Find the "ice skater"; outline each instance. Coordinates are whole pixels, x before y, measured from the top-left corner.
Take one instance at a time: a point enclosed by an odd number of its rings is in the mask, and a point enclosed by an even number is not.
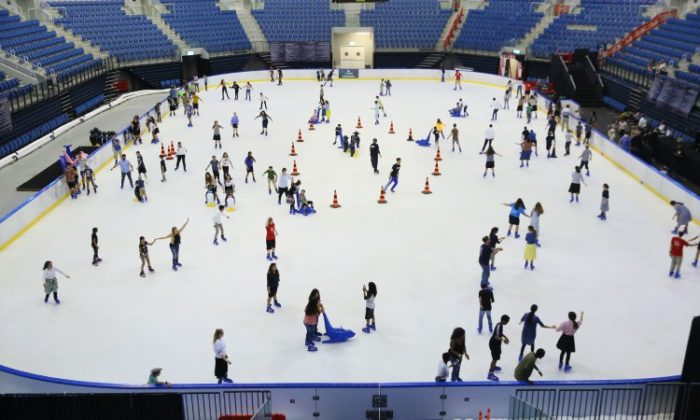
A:
[[[235,112],[234,112],[232,117],[231,118],[230,122],[232,127],[232,136],[233,138],[238,137],[240,137],[238,132],[239,124],[239,118]]]
[[[379,120],[380,112],[381,109],[378,101],[376,100],[375,99],[373,108],[370,108],[374,110],[374,124],[377,125],[379,124]]]
[[[268,261],[277,260],[278,258],[275,253],[276,247],[276,237],[278,236],[278,232],[276,230],[275,224],[272,217],[268,217],[265,227],[266,231],[266,244],[267,256],[266,258]]]
[[[223,102],[225,94],[226,98],[230,100],[230,97],[228,93],[228,89],[226,83],[224,79],[222,79],[220,83],[221,91],[221,99]]]
[[[565,137],[565,152],[564,156],[566,156],[570,155],[570,148],[572,141],[573,136],[571,130],[566,130]]]
[[[606,214],[609,210],[609,185],[606,183],[604,183],[603,186],[600,208],[601,213],[597,217],[603,221],[607,220]]]
[[[234,81],[231,86],[231,87],[234,91],[234,99],[236,102],[239,98],[240,85],[236,82],[238,81]]]
[[[208,205],[210,204],[209,197],[213,198],[212,199],[212,203],[220,204],[220,200],[218,196],[217,189],[217,184],[215,181],[213,176],[207,171],[205,174],[205,190],[206,188],[205,197],[205,204]]]
[[[564,368],[565,372],[571,372],[570,359],[571,353],[575,352],[575,342],[574,335],[578,330],[583,321],[584,313],[581,312],[579,321],[577,321],[576,312],[568,312],[568,320],[561,323],[556,329],[557,333],[561,330],[562,334],[557,342],[556,347],[561,351],[559,361],[559,369]]]
[[[160,161],[161,181],[162,182],[166,182],[167,180],[166,175],[167,169],[165,155],[161,155],[160,157],[159,155]]]
[[[145,184],[144,180],[140,177],[135,181],[134,191],[135,197],[137,201],[143,203],[147,201],[148,201],[147,192],[146,194]]]
[[[507,87],[505,91],[504,96],[503,108],[509,110],[509,103],[511,96],[512,92],[512,88],[511,87]]]
[[[213,126],[212,125],[213,135],[214,147],[217,148],[217,146],[220,150],[222,148],[221,139],[221,130],[223,127],[215,119]]]
[[[281,200],[282,196],[286,195],[289,189],[290,183],[294,182],[292,178],[288,173],[286,168],[282,168],[278,183],[276,190],[278,194],[278,205],[281,205]]]
[[[454,90],[462,90],[461,82],[462,76],[461,72],[458,70],[456,70],[455,73],[454,77],[455,83],[453,91]]]
[[[363,295],[365,302],[366,309],[365,312],[365,316],[366,326],[362,330],[363,332],[368,333],[372,330],[376,330],[374,311],[375,307],[375,299],[377,295],[377,288],[375,282],[369,282],[367,286],[363,285]]]
[[[380,83],[380,87],[379,96],[384,96],[384,93],[385,83],[384,79],[381,79]]]
[[[500,248],[495,248],[490,245],[489,237],[485,235],[482,239],[482,243],[480,249],[478,261],[481,268],[482,268],[481,285],[489,285],[490,272],[491,272],[489,263],[490,264],[493,256],[504,249]]]
[[[449,135],[446,140],[448,140],[452,139],[452,152],[456,151],[455,150],[455,144],[458,148],[460,153],[462,152],[461,146],[459,142],[459,129],[458,129],[456,124],[453,124],[453,127]]]
[[[233,165],[229,157],[227,152],[224,152],[220,161],[220,165],[223,172],[224,178],[225,179],[229,174],[233,167]]]
[[[525,263],[524,268],[527,269],[529,264],[531,270],[535,269],[534,265],[534,261],[537,255],[537,232],[531,224],[527,229],[528,231],[525,236],[526,245],[524,251],[524,257]]]
[[[234,206],[236,204],[235,193],[235,185],[229,173],[224,176],[224,189],[225,193],[224,206],[229,209],[232,209],[228,205],[228,199],[231,198]]]
[[[78,184],[78,172],[76,168],[70,163],[68,163],[64,172],[65,179],[72,199],[77,199],[80,192]]]
[[[510,317],[505,314],[501,316],[500,321],[496,325],[489,341],[489,347],[491,354],[492,361],[491,362],[487,379],[493,381],[497,381],[500,379],[494,373],[502,369],[496,365],[501,356],[502,350],[502,344],[509,344],[509,338],[503,334],[503,327],[509,323]]]
[[[267,274],[267,306],[266,313],[274,313],[275,311],[272,307],[272,302],[277,308],[281,308],[282,306],[277,299],[277,293],[280,280],[280,276],[277,267],[276,263],[271,263],[268,269]]]
[[[555,131],[553,130],[548,130],[545,140],[546,140],[547,159],[548,158],[557,158],[556,153],[556,148]]]
[[[283,73],[282,69],[278,67],[277,70],[277,74],[278,86],[280,86],[282,85]]]
[[[215,367],[214,372],[218,382],[218,384],[225,383],[232,383],[233,381],[228,378],[228,368],[231,363],[226,350],[226,345],[223,339],[224,333],[223,329],[216,329],[213,338],[213,347],[215,355]]]
[[[450,374],[449,369],[453,366],[448,364],[450,357],[450,352],[446,352],[441,355],[441,360],[439,363],[437,373],[435,379],[435,381],[439,383],[443,383],[447,381],[447,379]]]
[[[156,240],[149,242],[146,240],[144,236],[140,236],[138,248],[139,252],[139,256],[141,261],[140,273],[140,277],[146,277],[145,273],[144,268],[147,267],[149,272],[151,273],[155,272],[151,265],[148,246],[152,246]]]
[[[199,106],[201,99],[197,94],[193,94],[191,97],[193,112],[194,113],[198,116],[200,116],[199,110]]]
[[[219,244],[217,238],[220,233],[221,240],[226,242],[227,240],[224,233],[223,220],[224,217],[230,220],[230,217],[224,213],[225,205],[219,205],[217,211],[212,218],[213,225],[215,233],[213,242],[214,246]]]
[[[211,159],[205,170],[206,172],[210,167],[212,171],[213,178],[217,181],[218,185],[222,185],[220,177],[220,168],[221,166],[219,161],[216,157],[215,155],[212,155]]]
[[[181,241],[181,236],[182,232],[185,228],[189,222],[189,217],[186,221],[179,229],[177,227],[173,226],[170,233],[162,237],[156,238],[156,240],[167,239],[169,240],[169,247],[171,251],[172,255],[172,267],[173,271],[177,271],[178,267],[182,267],[182,265],[179,261],[179,253]]]
[[[393,85],[389,79],[386,79],[385,82],[385,96],[391,96],[391,89]]]
[[[481,334],[483,326],[483,319],[485,315],[487,319],[489,332],[492,333],[493,331],[493,327],[492,320],[491,316],[492,304],[495,300],[493,292],[491,288],[486,284],[482,283],[478,294],[479,306],[479,318],[477,330],[478,333]]]
[[[497,227],[492,227],[488,236],[489,240],[488,244],[492,249],[496,249],[501,242],[506,238],[498,236],[499,228]],[[495,260],[495,253],[492,253],[490,261],[490,271],[496,271]]]
[[[97,186],[95,182],[96,179],[94,171],[89,166],[85,166],[85,168],[83,172],[84,173],[85,181],[85,185],[87,190],[87,194],[89,197],[90,193],[90,188],[92,185],[93,191],[96,195],[97,191]]]
[[[581,173],[581,168],[578,166],[576,166],[574,171],[572,174],[572,180],[568,192],[571,194],[570,203],[574,203],[574,199],[578,204],[579,200],[579,196],[581,188],[582,183],[587,186],[583,177]]]
[[[532,151],[532,143],[529,139],[529,137],[527,137],[519,143],[515,143],[520,145],[521,149],[520,156],[520,168],[529,167],[529,162],[531,157]]]
[[[253,182],[256,182],[254,171],[254,164],[256,161],[254,157],[253,156],[251,151],[249,151],[246,158],[245,158],[244,162],[246,169],[245,183],[248,183],[248,175],[252,175]]]
[[[245,100],[248,101],[252,101],[251,93],[253,89],[253,88],[250,82],[246,82],[245,87]]]
[[[93,255],[92,264],[94,266],[98,266],[98,264],[103,261],[102,260],[99,256],[99,250],[98,237],[97,232],[98,234],[98,230],[97,226],[92,228],[91,241],[91,247],[93,251]]]
[[[530,105],[532,110],[532,114],[534,115],[535,119],[538,119],[538,115],[537,117],[538,111],[538,106],[536,96],[534,92],[529,96],[528,103]]]
[[[518,100],[517,106],[516,109],[516,118],[522,118],[522,112],[524,107],[525,99],[525,98],[521,96]]]
[[[372,139],[372,143],[369,148],[370,150],[370,155],[371,163],[374,173],[377,174],[379,173],[378,168],[378,160],[381,156],[381,154],[378,143],[376,138]]]
[[[536,243],[537,247],[540,247],[540,243],[539,240],[541,235],[540,224],[540,218],[544,212],[543,207],[540,202],[537,202],[533,208],[530,214],[530,224],[535,230],[537,237],[537,241]]]
[[[469,361],[469,356],[467,352],[465,340],[465,332],[464,328],[458,327],[453,330],[450,338],[449,357],[452,367],[451,382],[463,382],[459,375],[463,355]]]
[[[320,292],[316,289],[313,289],[309,296],[307,304],[305,308],[303,322],[306,330],[305,345],[307,347],[307,351],[312,352],[318,351],[314,343],[321,340],[318,334],[317,328],[319,315],[324,312],[324,308],[321,302]]]
[[[184,108],[185,110],[185,114],[187,118],[188,122],[187,127],[189,127],[189,128],[193,127],[192,121],[193,111],[193,106],[189,103],[187,103]]]
[[[583,151],[580,156],[581,162],[579,166],[581,169],[586,168],[586,176],[590,176],[589,163],[592,159],[593,155],[588,145],[586,145],[584,150]]]
[[[516,380],[525,382],[529,385],[533,385],[535,383],[529,379],[532,374],[532,370],[536,370],[541,377],[542,373],[536,365],[537,359],[542,359],[545,355],[545,350],[540,347],[537,351],[533,351],[527,354],[518,364],[514,372],[514,376]]]
[[[692,216],[689,210],[683,203],[675,201],[670,201],[670,203],[674,208],[675,212],[672,218],[676,221],[676,226],[672,232],[674,235],[680,231],[687,231],[689,223],[692,221]]]
[[[138,175],[138,179],[147,179],[147,170],[144,162],[143,157],[139,151],[136,151],[137,171]]]
[[[261,92],[260,91],[259,99],[260,103],[259,108],[259,110],[267,110],[267,102],[268,98]]]
[[[393,185],[390,191],[395,193],[395,189],[398,184],[399,173],[401,166],[401,158],[397,158],[395,163],[392,167],[389,177],[389,180],[384,189],[386,190],[389,186],[389,185],[393,184]]]
[[[498,112],[501,108],[501,106],[496,99],[497,98],[492,98],[492,102],[490,106],[492,110],[491,121],[497,121],[498,116]]]
[[[484,142],[480,153],[483,154],[487,147],[491,147],[492,143],[495,138],[495,129],[493,128],[493,124],[489,124],[489,126],[485,131],[484,138]]]
[[[505,206],[510,208],[509,221],[509,226],[507,236],[510,236],[512,228],[515,227],[515,234],[514,236],[516,239],[520,237],[519,233],[520,217],[522,215],[526,217],[530,217],[526,213],[526,208],[522,199],[518,198],[514,203],[501,203]]]
[[[669,254],[671,258],[671,264],[669,273],[669,277],[673,277],[677,279],[681,278],[680,272],[683,256],[684,247],[696,245],[695,241],[699,238],[697,236],[687,241],[682,237],[686,234],[686,231],[679,231],[671,240],[670,249]]]
[[[384,105],[378,95],[377,97],[376,95],[375,100],[378,104],[381,111],[384,117],[386,118],[387,116]]]
[[[582,142],[583,128],[581,121],[579,120],[575,128],[576,144],[577,148],[579,145],[580,147]]]
[[[133,188],[133,182],[131,172],[133,171],[133,167],[131,163],[126,159],[126,155],[122,153],[121,159],[117,162],[115,164],[110,170],[116,169],[117,165],[120,169],[121,177],[121,190],[124,186],[124,182],[125,178],[128,178],[131,187]]]
[[[47,303],[50,295],[53,294],[53,297],[56,304],[60,304],[60,300],[58,298],[58,288],[57,273],[62,274],[65,278],[70,279],[70,276],[66,274],[58,268],[54,267],[52,261],[47,261],[44,263],[42,276],[43,280],[44,291],[45,295],[44,302]]]
[[[486,151],[486,157],[485,170],[483,176],[484,177],[488,176],[487,175],[488,170],[491,169],[492,173],[492,177],[495,177],[495,156],[497,155],[502,157],[502,155],[498,154],[490,145]]]
[[[535,343],[537,328],[538,325],[543,328],[548,329],[555,329],[557,325],[546,326],[536,314],[539,305],[533,304],[530,308],[530,312],[524,314],[521,318],[520,324],[523,324],[523,327],[521,339],[522,343],[518,361],[522,361],[526,346],[530,346],[531,351],[535,351],[534,347]]]
[[[263,133],[266,137],[268,134],[268,127],[269,121],[272,121],[272,119],[263,109],[255,118],[255,119],[260,118],[262,118],[262,129],[260,133],[262,135]]]

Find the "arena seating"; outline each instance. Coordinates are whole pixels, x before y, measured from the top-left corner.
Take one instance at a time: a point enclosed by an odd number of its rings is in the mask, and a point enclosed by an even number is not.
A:
[[[4,157],[11,153],[20,149],[40,137],[68,122],[69,119],[67,114],[62,114],[45,123],[18,137],[13,139],[6,143],[0,145],[0,157]]]
[[[491,51],[499,51],[504,45],[515,45],[517,40],[524,37],[545,16],[541,13],[531,11],[531,2],[527,0],[491,0],[483,10],[469,10],[464,26],[454,45],[454,48]]]
[[[73,43],[67,43],[63,37],[57,37],[55,32],[48,30],[36,20],[22,21],[19,16],[11,14],[6,10],[0,8],[0,44],[4,50],[26,59],[35,65],[43,67],[48,71],[54,71],[60,79],[98,65],[100,61],[94,59],[91,54],[84,54],[83,49],[75,49]]]
[[[338,26],[344,26],[345,22],[344,11],[330,11],[330,0],[266,0],[264,9],[251,11],[268,41],[275,42],[285,41],[298,42],[306,41],[315,42],[331,42],[331,27]]]
[[[124,2],[117,0],[103,0],[101,1],[67,1],[51,2],[50,6],[57,8],[62,14],[62,18],[56,19],[55,23],[62,25],[76,34],[105,50],[111,55],[123,61],[128,61],[175,57],[177,50],[175,46],[146,16],[127,15],[123,9]]]
[[[17,97],[23,95],[28,92],[33,88],[32,84],[21,85],[21,80],[14,78],[8,78],[4,72],[0,71],[0,97],[6,96],[10,98]]]
[[[361,10],[361,26],[374,27],[375,43],[376,48],[434,48],[439,39],[452,11],[441,9],[437,0],[392,0],[385,3],[377,3],[374,10]]]
[[[656,0],[582,0],[580,13],[562,15],[555,19],[552,23],[534,42],[532,46],[533,54],[540,57],[546,57],[558,51],[571,51],[582,48],[597,50],[601,44],[611,43],[622,37],[631,30],[642,24],[646,19],[642,15],[642,10],[640,6],[654,4]],[[588,28],[572,28],[571,25],[580,25]]]
[[[250,49],[251,45],[244,30],[239,21],[235,11],[226,11],[220,10],[216,2],[212,0],[163,0],[162,2],[167,5],[171,13],[161,15],[163,20],[191,46],[197,48],[203,48],[210,52],[225,52],[246,50]]]

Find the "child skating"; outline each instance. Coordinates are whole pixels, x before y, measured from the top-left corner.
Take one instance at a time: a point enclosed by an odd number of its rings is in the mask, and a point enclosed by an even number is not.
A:
[[[282,306],[277,299],[277,293],[280,280],[280,276],[277,267],[276,263],[271,263],[268,269],[267,274],[267,292],[268,292],[266,313],[274,313],[275,311],[272,307],[272,302],[277,308],[281,308]]]
[[[584,314],[585,313],[581,312],[579,321],[577,321],[576,312],[568,312],[568,320],[561,323],[555,330],[563,332],[555,346],[561,351],[559,361],[559,369],[564,368],[565,372],[571,372],[570,359],[571,353],[575,352],[575,341],[574,336],[579,330],[580,326],[583,322]]]
[[[528,228],[528,231],[525,236],[526,246],[525,244],[524,257],[525,263],[524,268],[527,269],[529,264],[531,270],[535,270],[534,263],[535,258],[536,260],[537,248],[537,232],[531,224]]]
[[[493,327],[492,320],[491,316],[492,304],[495,300],[493,292],[491,288],[486,284],[482,283],[480,286],[481,288],[478,294],[479,306],[479,317],[477,331],[481,335],[483,324],[483,319],[485,315],[487,319],[489,332],[492,333],[493,331]]]
[[[139,239],[139,243],[138,247],[139,251],[139,255],[141,262],[140,277],[147,277],[143,268],[147,267],[149,272],[151,273],[155,272],[151,265],[148,246],[150,246],[154,244],[156,240],[148,242],[143,235]]]
[[[463,355],[469,361],[469,356],[466,349],[465,336],[465,332],[464,328],[458,327],[454,329],[450,339],[449,355],[452,366],[451,382],[463,382],[459,375]]]
[[[593,155],[588,145],[586,145],[585,148],[579,158],[581,159],[580,167],[581,169],[586,168],[586,176],[590,176],[589,163],[592,159]]]
[[[44,263],[42,276],[43,280],[43,285],[45,294],[44,303],[47,303],[50,295],[53,294],[53,297],[56,304],[60,304],[60,301],[58,297],[58,288],[57,273],[62,275],[68,279],[72,278],[59,269],[53,266],[52,261],[47,261]]]
[[[233,209],[227,204],[230,197],[232,200],[234,205],[236,204],[235,195],[235,185],[229,173],[224,176],[224,186],[225,194],[224,205],[228,210]]]
[[[262,111],[254,118],[256,119],[258,118],[262,118],[262,129],[260,133],[262,135],[263,133],[266,137],[268,134],[268,127],[269,121],[272,121],[272,118],[265,112],[267,111]]]
[[[670,203],[674,208],[675,212],[672,218],[677,222],[676,226],[672,232],[674,235],[680,231],[687,231],[688,225],[692,220],[692,216],[689,210],[683,203],[675,201],[670,201]]]
[[[263,176],[267,179],[268,192],[270,196],[272,193],[273,188],[277,194],[278,191],[277,186],[276,187],[277,181],[277,175],[272,166],[269,166],[267,170],[263,172]]]
[[[232,127],[232,138],[239,137],[238,130],[240,121],[238,115],[237,117],[237,113],[234,112],[232,117],[231,118],[230,122]]]
[[[540,241],[539,241],[541,233],[540,226],[540,218],[544,212],[543,207],[540,202],[537,202],[533,208],[530,214],[530,220],[531,218],[530,224],[535,230],[537,237],[536,243],[537,247],[540,247]]]
[[[399,170],[400,172],[401,164],[401,158],[397,158],[395,163],[392,167],[389,177],[389,180],[384,189],[386,190],[389,186],[393,184],[390,191],[395,193],[395,189],[398,184]]]
[[[212,125],[213,135],[214,147],[217,148],[217,146],[220,150],[222,148],[221,139],[221,130],[223,127],[215,119],[213,126]]]
[[[693,242],[699,238],[697,236],[687,241],[682,237],[685,235],[686,231],[679,231],[672,239],[671,241],[669,254],[671,258],[671,265],[669,273],[669,277],[673,277],[677,279],[681,278],[680,272],[683,256],[683,251],[685,247],[697,245]]]
[[[275,253],[276,245],[276,236],[278,235],[273,218],[269,217],[267,221],[265,226],[266,232],[266,242],[267,256],[266,258],[268,261],[277,260],[278,258]]]
[[[366,326],[362,330],[363,332],[368,333],[372,330],[376,330],[375,320],[374,315],[375,303],[375,299],[377,294],[377,290],[375,282],[369,282],[367,287],[363,285],[363,294],[366,306],[365,315]]]
[[[501,316],[500,321],[496,325],[489,341],[489,347],[491,354],[492,361],[491,362],[487,379],[494,381],[499,381],[499,379],[494,373],[502,369],[496,365],[501,356],[502,350],[502,344],[509,344],[509,338],[503,334],[503,327],[508,324],[510,319],[509,316],[505,314]]]
[[[91,247],[93,251],[92,265],[94,266],[98,266],[98,265],[102,260],[99,256],[99,250],[98,237],[97,232],[98,234],[98,230],[97,226],[92,228],[91,241]]]

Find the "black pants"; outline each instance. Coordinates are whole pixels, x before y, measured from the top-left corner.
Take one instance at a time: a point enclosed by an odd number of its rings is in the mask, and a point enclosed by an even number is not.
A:
[[[224,94],[228,100],[229,99],[231,98],[229,97],[227,89],[223,88],[225,89],[222,89],[221,96],[222,101],[224,98]]]
[[[497,120],[497,117],[498,109],[494,109],[492,113],[491,121],[493,121]]]
[[[186,164],[185,155],[176,155],[176,171],[179,167],[181,161],[182,162],[183,168],[186,172]]]
[[[278,187],[278,204],[281,204],[281,198],[284,194],[285,197],[288,190],[288,187]]]
[[[378,162],[378,156],[371,156],[371,162],[373,169],[375,173],[378,173],[378,168],[377,170]]]
[[[571,143],[572,142],[569,141],[565,142],[565,155],[569,155],[570,153],[570,147]]]
[[[585,167],[588,172],[589,169],[589,162],[587,161],[583,161],[582,159],[580,166],[581,170],[582,169]]]
[[[238,97],[239,91],[234,89],[234,100],[238,100]]]
[[[484,152],[487,148],[492,146],[492,143],[493,139],[485,139],[483,144],[482,149],[481,151]]]
[[[92,247],[93,251],[93,264],[97,263],[99,259],[98,252],[98,247],[94,246]]]
[[[224,181],[226,178],[229,174],[229,166],[222,166],[222,168],[224,175]]]

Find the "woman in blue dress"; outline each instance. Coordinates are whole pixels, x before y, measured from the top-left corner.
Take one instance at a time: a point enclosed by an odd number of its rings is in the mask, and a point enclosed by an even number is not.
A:
[[[524,314],[519,324],[523,324],[522,337],[521,336],[522,343],[518,361],[522,360],[525,347],[528,345],[534,353],[534,347],[536,335],[536,330],[538,325],[546,329],[555,329],[556,325],[548,326],[544,325],[540,319],[536,314],[538,307],[535,303],[530,307],[530,312]]]

